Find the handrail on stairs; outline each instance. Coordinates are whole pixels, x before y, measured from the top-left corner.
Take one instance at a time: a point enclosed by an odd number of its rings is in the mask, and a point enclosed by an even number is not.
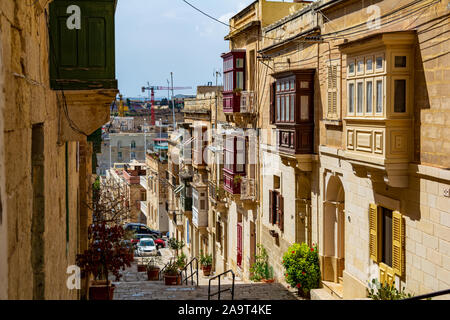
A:
[[[235,279],[235,275],[233,271],[231,269],[209,279],[208,292],[208,300],[211,300],[211,297],[218,295],[218,299],[219,301],[221,297],[221,293],[229,291],[231,292],[231,300],[234,300],[234,295]],[[221,277],[229,273],[233,274],[232,275],[232,284],[231,288],[221,290]],[[218,279],[218,291],[214,293],[211,293],[211,281],[216,280],[214,279]]]
[[[185,275],[184,278],[182,275],[182,284],[184,281],[186,285],[188,284],[188,280],[191,279],[191,285],[195,284],[194,283],[194,277],[196,274],[196,286],[200,285],[199,284],[198,277],[198,268],[199,262],[197,258],[195,257],[181,270],[180,274],[183,275],[183,271]],[[190,275],[188,278],[187,273],[188,267],[190,267]],[[193,264],[194,260],[196,262],[195,271],[193,269]]]

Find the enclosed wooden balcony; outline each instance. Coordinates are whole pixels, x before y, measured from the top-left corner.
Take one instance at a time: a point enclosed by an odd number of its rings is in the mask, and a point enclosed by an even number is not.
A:
[[[115,73],[115,18],[116,0],[99,0],[70,2],[61,0],[53,0],[49,6],[49,52],[50,86],[53,90],[57,90],[61,107],[68,109],[61,115],[61,141],[78,141],[91,134],[109,120],[110,106],[119,91]]]
[[[414,84],[414,72],[415,68],[414,49],[417,39],[416,31],[403,31],[376,34],[365,38],[340,45],[340,51],[346,55],[347,72],[346,77],[347,92],[344,121],[345,125],[345,155],[349,160],[356,174],[369,177],[376,182],[383,182],[392,187],[404,188],[408,187],[409,179],[409,164],[412,158],[413,150]]]
[[[302,125],[283,125],[277,126],[277,147],[279,151],[288,154],[294,155],[309,154],[313,154],[313,135],[314,125],[310,124],[306,124]]]
[[[241,94],[245,89],[245,64],[246,50],[234,50],[224,54],[222,56],[224,63],[224,78],[223,101],[223,113],[228,114],[239,113],[241,106]]]
[[[301,69],[297,70],[292,70],[276,73],[272,75],[276,80],[271,87],[271,112],[270,117],[271,123],[276,126],[276,144],[279,155],[287,161],[300,168],[309,169],[311,165],[312,157],[314,150],[314,85],[315,69]]]
[[[240,195],[241,193],[241,185],[243,174],[245,177],[245,173],[240,173],[230,172],[225,169],[224,168],[223,174],[224,172],[224,182],[223,187],[224,185],[224,190],[233,195]]]

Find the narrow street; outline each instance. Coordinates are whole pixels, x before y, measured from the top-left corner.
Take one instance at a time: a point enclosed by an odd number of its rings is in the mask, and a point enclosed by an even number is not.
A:
[[[114,294],[114,300],[208,300],[208,291],[209,277],[204,277],[201,270],[199,270],[199,286],[191,285],[169,286],[164,285],[164,281],[148,281],[146,272],[137,272],[137,264],[141,258],[136,258],[131,267],[122,272],[123,276],[120,282],[113,282],[116,286]],[[300,300],[294,290],[291,291],[279,283],[261,283],[249,282],[236,279],[235,284],[235,300]],[[161,262],[162,266],[169,260],[172,255],[169,249],[161,249],[162,257]],[[231,278],[221,279],[221,289],[225,289],[230,288],[232,283]],[[232,295],[228,292],[221,294],[221,300],[230,300]],[[211,287],[211,293],[216,292],[218,287],[217,281],[213,281]],[[217,299],[217,295],[211,299]]]

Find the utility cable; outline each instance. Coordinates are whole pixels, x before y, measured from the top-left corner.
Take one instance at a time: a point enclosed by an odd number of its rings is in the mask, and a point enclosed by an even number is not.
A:
[[[212,16],[185,0],[181,0],[185,3],[191,7],[195,10],[206,16],[211,19],[221,24],[230,28],[231,29],[238,30],[239,28],[234,27],[228,24],[223,22],[216,18]],[[261,37],[270,40],[272,40],[279,41],[283,39],[279,38],[274,38],[261,35],[259,36]]]

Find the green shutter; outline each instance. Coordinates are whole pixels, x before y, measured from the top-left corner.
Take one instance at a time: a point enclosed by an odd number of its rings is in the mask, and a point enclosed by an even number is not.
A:
[[[117,81],[115,77],[115,27],[114,22],[116,0],[80,0],[76,1],[54,0],[50,5],[50,28],[49,33],[50,41],[49,52],[51,88],[57,90],[117,89]],[[66,11],[70,5],[77,5],[80,9],[81,24],[79,29],[68,29],[67,24],[68,18],[72,15]]]

